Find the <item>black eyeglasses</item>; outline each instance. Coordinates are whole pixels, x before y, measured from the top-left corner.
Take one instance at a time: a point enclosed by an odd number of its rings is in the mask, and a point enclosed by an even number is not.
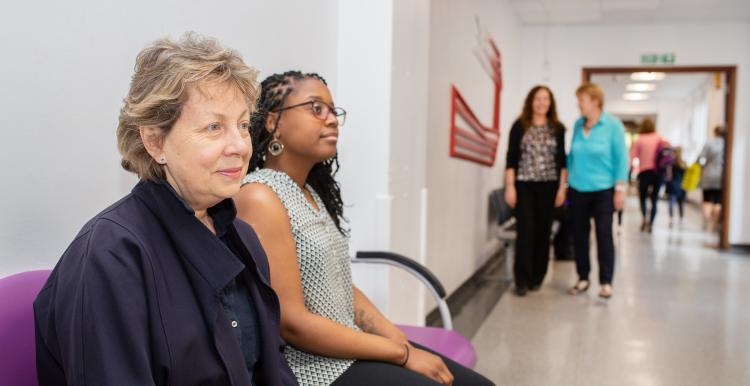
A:
[[[346,119],[346,112],[343,108],[337,107],[333,107],[321,101],[308,101],[302,103],[274,110],[273,112],[281,112],[286,110],[303,106],[310,105],[310,109],[313,115],[318,119],[325,121],[332,112],[336,118],[339,126],[343,126]]]

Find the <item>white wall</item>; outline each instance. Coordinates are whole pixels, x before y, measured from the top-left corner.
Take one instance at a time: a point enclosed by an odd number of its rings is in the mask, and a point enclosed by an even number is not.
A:
[[[345,190],[360,189],[364,185],[387,186],[387,192],[381,188],[369,190],[370,210],[349,210],[370,224],[353,224],[352,249],[385,249],[402,254],[419,261],[431,269],[450,293],[471,276],[486,260],[497,241],[488,241],[486,228],[487,196],[490,190],[501,185],[505,153],[505,135],[521,106],[515,82],[520,73],[518,66],[520,31],[513,9],[507,1],[476,0],[459,2],[443,0],[416,0],[405,2],[393,2],[390,41],[391,51],[378,43],[376,51],[364,52],[352,47],[353,53],[340,43],[340,49],[348,56],[364,56],[390,70],[390,130],[368,121],[368,130],[382,130],[378,133],[364,134],[368,139],[356,139],[370,144],[370,149],[342,142],[340,153],[355,152],[367,165],[360,168],[350,167],[352,159],[347,159],[346,169],[359,174],[359,180],[342,172],[342,184]],[[472,52],[477,44],[475,15],[480,15],[482,22],[499,45],[503,55],[503,74],[506,84],[502,95],[501,116],[502,137],[495,167],[489,168],[449,157],[450,85],[455,83],[476,113],[487,123],[491,122],[494,85]],[[434,303],[417,282],[397,270],[379,270],[355,267],[355,281],[390,318],[399,323],[421,324]],[[383,171],[382,153],[388,155],[388,185],[372,183],[371,179],[380,179]],[[356,233],[372,225],[372,220],[385,218],[365,236]],[[360,103],[380,103],[382,92],[368,95],[368,99]],[[345,13],[340,6],[340,17],[350,19],[356,24],[370,24]],[[369,10],[378,19],[385,19],[379,9]],[[387,82],[381,70],[375,70],[377,79]],[[390,58],[390,66],[382,63],[380,56]],[[386,149],[380,147],[389,134],[389,145]],[[369,116],[368,120],[380,122],[381,116]],[[343,88],[347,82],[341,74],[339,78]],[[368,178],[361,177],[362,170],[368,170]],[[340,73],[346,66],[339,62]],[[364,191],[354,195],[362,199]],[[347,177],[352,184],[343,185]],[[372,149],[380,153],[375,158]],[[346,29],[339,27],[342,36]],[[354,40],[366,41],[356,36]]]
[[[393,16],[393,47],[392,56],[389,187],[391,199],[390,250],[426,264],[426,213],[426,174],[426,142],[428,130],[428,110],[430,14],[430,0],[394,1]],[[390,297],[387,311],[398,323],[423,324],[426,308],[423,298],[425,291],[423,286],[400,270],[391,270],[389,285]]]
[[[732,186],[732,211],[729,215],[730,228],[729,243],[750,244],[750,205],[745,204],[745,192],[750,189],[750,180],[744,154],[750,151],[750,111],[742,106],[750,104],[750,77],[746,73],[750,67],[750,23],[703,23],[698,24],[643,24],[635,25],[524,27],[521,41],[523,69],[521,81],[523,89],[527,89],[537,83],[545,82],[550,85],[557,99],[560,116],[567,125],[571,125],[578,115],[574,93],[581,80],[581,68],[591,66],[639,66],[640,54],[647,52],[673,52],[676,56],[676,65],[738,65],[734,142]],[[543,64],[546,57],[548,64]]]
[[[315,71],[326,77],[335,89],[337,83],[337,2],[333,0],[311,2],[301,1],[183,1],[157,2],[142,0],[111,2],[86,0],[58,2],[13,2],[4,5],[0,17],[0,44],[3,48],[3,58],[0,62],[0,113],[4,135],[0,143],[0,173],[3,179],[0,197],[0,277],[23,270],[51,267],[86,220],[129,191],[136,180],[120,169],[115,136],[118,113],[129,85],[136,54],[148,43],[163,36],[177,37],[189,29],[215,38],[243,54],[246,62],[261,70],[261,76],[288,69]]]
[[[426,179],[429,197],[428,211],[427,264],[442,281],[448,291],[452,292],[475,272],[488,259],[487,216],[487,194],[502,184],[507,136],[510,126],[520,110],[523,96],[519,93],[521,29],[514,10],[508,1],[475,0],[471,1],[433,0],[430,6],[430,49],[428,122]],[[486,124],[491,124],[494,85],[489,77],[482,69],[472,50],[477,46],[475,15],[479,17],[501,49],[504,87],[501,98],[501,139],[496,164],[491,168],[449,157],[450,97],[451,84],[455,84],[475,113]]]
[[[334,96],[338,104],[347,110],[347,123],[342,129],[338,148],[341,167],[338,177],[351,233],[350,248],[351,253],[361,250],[390,250],[391,197],[389,191],[389,175],[392,39],[393,3],[388,0],[369,4],[341,0],[338,5],[338,75],[339,83]],[[385,314],[389,314],[390,284],[389,269],[353,266],[353,280]]]

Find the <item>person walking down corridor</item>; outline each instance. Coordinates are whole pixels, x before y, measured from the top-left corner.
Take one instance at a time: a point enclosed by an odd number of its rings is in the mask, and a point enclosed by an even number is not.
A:
[[[684,217],[684,204],[686,196],[686,192],[682,187],[685,173],[688,167],[682,157],[682,148],[678,146],[674,148],[674,159],[668,169],[668,172],[666,178],[666,190],[669,197],[669,226],[672,227],[674,223],[673,218],[674,211],[673,210],[675,204],[677,204],[679,212],[679,221],[681,225]]]
[[[717,126],[714,130],[714,138],[710,139],[704,146],[699,156],[698,162],[702,165],[701,182],[700,184],[703,191],[703,227],[713,232],[718,230],[719,226],[721,212],[723,191],[723,179],[724,159],[725,143],[724,139],[725,133],[723,126]]]
[[[550,248],[550,235],[553,218],[553,209],[562,205],[565,199],[566,161],[564,141],[565,127],[558,119],[554,97],[550,89],[545,86],[536,86],[530,90],[526,98],[521,115],[512,126],[509,136],[505,178],[506,182],[505,198],[509,206],[516,208],[517,230],[517,241],[514,265],[515,290],[517,295],[524,296],[528,290],[534,291],[540,288],[547,271]]]
[[[589,289],[590,258],[589,253],[590,219],[594,217],[599,267],[600,297],[605,298],[611,297],[615,261],[612,229],[613,211],[623,209],[628,169],[628,159],[623,124],[615,117],[603,111],[604,95],[600,87],[590,82],[579,87],[576,91],[579,107],[582,117],[575,122],[570,152],[567,158],[567,166],[569,177],[569,195],[573,220],[574,244],[578,281],[568,292],[574,296]]]
[[[659,169],[657,162],[658,154],[661,148],[666,142],[656,131],[655,125],[653,120],[646,118],[641,124],[639,138],[632,144],[630,157],[632,165],[634,159],[639,159],[638,170],[638,180],[640,204],[642,219],[641,231],[646,231],[651,233],[654,220],[657,213],[658,199],[659,193],[663,180],[663,175]],[[647,200],[650,198],[651,203],[650,214],[647,208]]]

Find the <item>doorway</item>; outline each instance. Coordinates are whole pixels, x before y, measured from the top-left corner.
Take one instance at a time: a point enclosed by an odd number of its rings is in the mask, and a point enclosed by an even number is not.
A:
[[[638,73],[690,74],[720,74],[722,82],[721,86],[725,89],[724,110],[725,143],[723,177],[722,202],[720,218],[723,219],[719,235],[719,249],[725,249],[729,248],[728,238],[730,223],[728,216],[731,205],[731,186],[732,156],[734,132],[734,126],[736,66],[679,66],[675,67],[587,67],[582,69],[582,79],[584,83],[592,81],[592,76],[599,75],[620,75]]]

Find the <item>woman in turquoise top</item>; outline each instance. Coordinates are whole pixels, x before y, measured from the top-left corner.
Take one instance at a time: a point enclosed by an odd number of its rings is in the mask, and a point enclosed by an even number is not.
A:
[[[594,84],[588,83],[579,87],[576,92],[579,107],[582,117],[575,122],[570,152],[567,158],[569,178],[569,197],[571,205],[576,266],[579,280],[569,292],[574,295],[587,291],[589,284],[590,261],[589,250],[590,218],[594,217],[597,242],[597,254],[599,265],[600,298],[609,298],[612,294],[612,282],[614,271],[614,246],[612,232],[613,211],[623,209],[628,167],[628,156],[625,143],[624,128],[621,122],[616,118],[602,110],[604,95],[600,87]]]

